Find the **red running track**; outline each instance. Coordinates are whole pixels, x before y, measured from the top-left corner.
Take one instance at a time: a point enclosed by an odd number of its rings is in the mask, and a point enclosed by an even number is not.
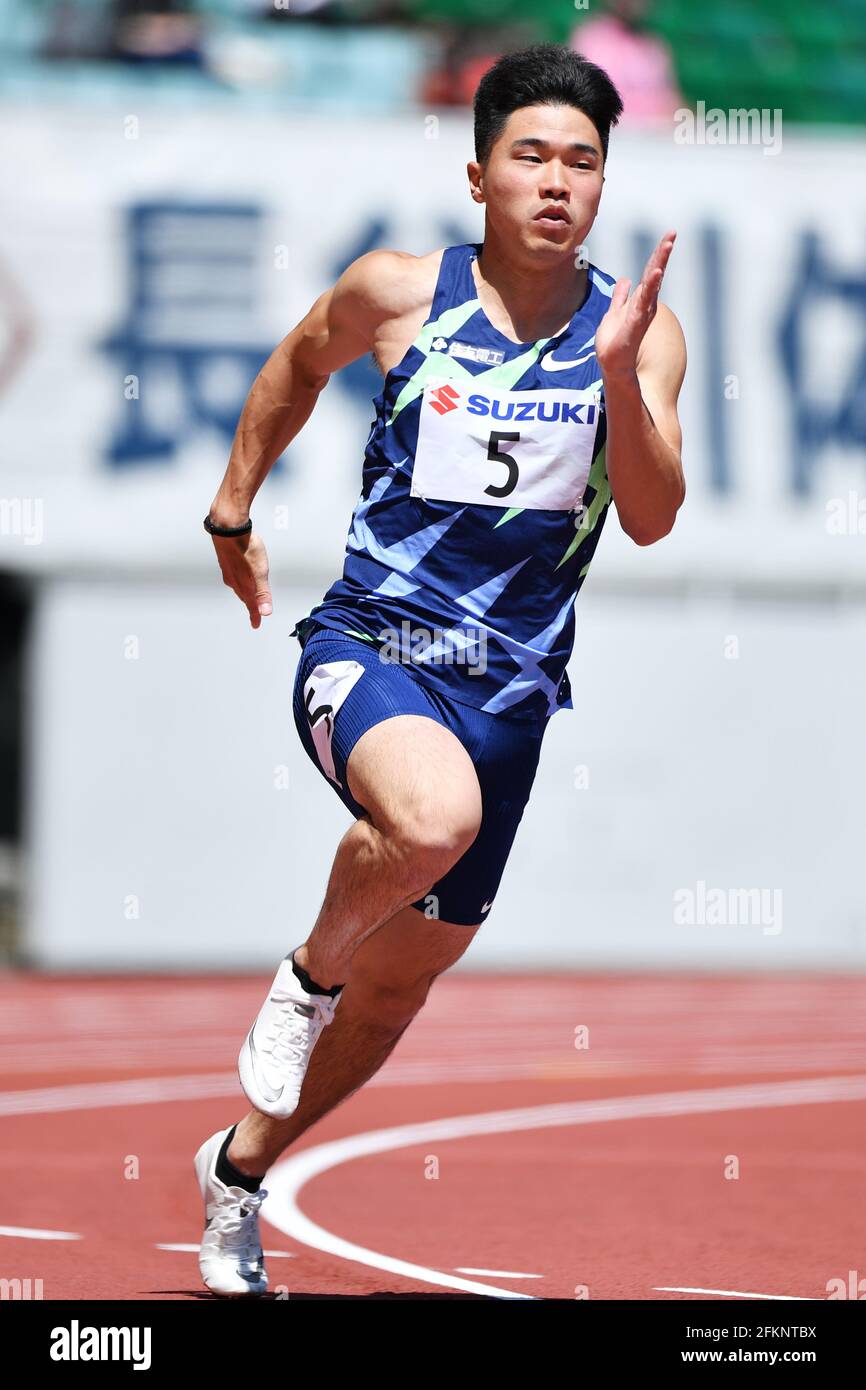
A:
[[[834,976],[726,977],[557,975],[501,976],[463,972],[438,979],[426,1006],[374,1080],[308,1132],[268,1174],[264,1245],[272,1289],[284,1295],[526,1296],[655,1299],[826,1298],[834,1280],[866,1279],[863,1139],[866,1123],[866,979]],[[0,975],[0,1120],[4,1129],[0,1175],[0,1278],[41,1279],[44,1299],[211,1299],[200,1283],[195,1251],[158,1248],[198,1245],[202,1215],[191,1160],[202,1139],[246,1112],[234,1067],[240,1041],[268,986],[266,977],[61,977]]]

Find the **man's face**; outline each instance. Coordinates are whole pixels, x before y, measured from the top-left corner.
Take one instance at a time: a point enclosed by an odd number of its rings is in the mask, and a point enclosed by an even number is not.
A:
[[[595,219],[602,190],[603,170],[601,141],[593,122],[575,107],[540,105],[522,108],[511,113],[484,166],[473,162],[467,167],[475,198],[486,205],[487,221],[503,244],[524,250],[535,258],[546,255],[556,260],[573,255],[587,235]],[[555,209],[554,217],[543,215]]]

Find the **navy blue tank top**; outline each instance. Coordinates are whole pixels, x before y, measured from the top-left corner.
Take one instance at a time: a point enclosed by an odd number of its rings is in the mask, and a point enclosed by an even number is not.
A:
[[[605,413],[603,385],[594,350],[595,329],[609,306],[615,280],[589,265],[585,300],[557,337],[517,344],[496,330],[481,308],[471,268],[482,244],[463,244],[444,249],[430,315],[401,361],[385,376],[365,452],[361,490],[348,533],[343,574],[292,631],[302,638],[318,624],[377,644],[383,658],[404,662],[417,679],[451,698],[494,713],[547,712],[573,707],[566,666],[574,644],[574,603],[595,552],[611,498],[605,465]]]

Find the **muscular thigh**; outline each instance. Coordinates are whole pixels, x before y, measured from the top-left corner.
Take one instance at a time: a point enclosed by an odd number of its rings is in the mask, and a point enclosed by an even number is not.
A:
[[[481,792],[472,759],[435,700],[400,664],[382,662],[378,652],[359,640],[326,631],[315,632],[305,643],[295,682],[294,719],[306,751],[355,816],[367,815],[380,832],[461,848],[476,836],[482,813]]]
[[[473,838],[482,817],[481,793],[476,772],[468,752],[455,734],[431,717],[405,713],[387,718],[366,731],[356,742],[347,761],[347,779],[352,796],[367,811],[373,824],[384,834],[406,835],[431,830],[446,838],[449,832]]]

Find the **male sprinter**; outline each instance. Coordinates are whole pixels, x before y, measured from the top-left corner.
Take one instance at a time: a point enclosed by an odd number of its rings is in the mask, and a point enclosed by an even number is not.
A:
[[[259,1294],[267,1288],[257,1224],[262,1176],[288,1145],[375,1074],[425,1000],[433,980],[461,956],[489,912],[534,779],[544,731],[553,711],[572,705],[565,669],[575,635],[573,607],[613,498],[623,530],[641,546],[668,534],[684,496],[676,402],[686,366],[681,326],[657,298],[675,234],[663,236],[634,292],[594,267],[579,253],[599,208],[610,127],[623,111],[618,94],[603,71],[567,49],[545,44],[501,59],[482,79],[475,100],[476,160],[467,165],[471,198],[485,208],[484,243],[451,246],[420,257],[379,249],[357,259],[281,343],[257,377],[241,416],[228,468],[206,520],[225,582],[246,605],[254,629],[272,610],[265,546],[251,529],[250,506],[270,467],[307,420],[331,373],[371,350],[385,378],[364,459],[362,491],[349,530],[343,575],[292,631],[302,644],[295,684],[294,717],[305,750],[356,818],[337,849],[321,911],[307,939],[286,956],[240,1052],[240,1078],[253,1112],[204,1143],[195,1162],[208,1218],[199,1261],[207,1287],[220,1294]]]

